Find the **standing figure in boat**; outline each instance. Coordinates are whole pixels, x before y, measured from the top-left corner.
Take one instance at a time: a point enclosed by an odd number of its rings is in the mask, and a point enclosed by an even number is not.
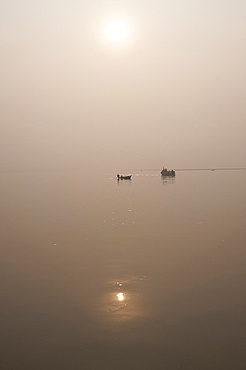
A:
[[[173,170],[166,170],[168,169],[163,167],[162,172],[161,170],[161,175],[164,176],[169,176],[174,177],[175,175],[175,171]]]

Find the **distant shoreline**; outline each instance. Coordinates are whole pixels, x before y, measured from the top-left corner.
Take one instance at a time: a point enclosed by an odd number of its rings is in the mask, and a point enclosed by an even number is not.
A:
[[[194,169],[175,169],[175,171],[213,171],[230,170],[246,170],[246,167],[239,167],[237,168],[210,168]]]
[[[194,168],[176,169],[174,168],[175,171],[223,171],[228,170],[226,171],[239,170],[246,170],[246,167],[230,167],[228,168]],[[160,169],[143,169],[139,170],[127,170],[128,172],[130,171],[134,172],[135,171],[141,172],[148,171],[160,171]]]

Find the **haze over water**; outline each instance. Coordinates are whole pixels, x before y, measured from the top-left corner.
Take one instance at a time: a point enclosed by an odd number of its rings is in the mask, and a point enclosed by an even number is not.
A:
[[[4,291],[2,302],[2,368],[7,369],[182,369],[244,369],[246,359],[244,347],[245,339],[245,242],[246,202],[245,195],[246,171],[212,171],[177,172],[176,177],[162,179],[158,171],[135,171],[131,181],[116,181],[114,172],[95,173],[78,169],[69,172],[43,173],[1,173],[1,221],[2,225],[1,244],[1,269],[3,276],[1,287]]]
[[[246,75],[245,70],[246,0],[166,0],[118,0],[102,1],[34,0],[30,2],[1,0],[0,17],[0,169],[1,265],[3,297],[1,301],[1,369],[8,370],[161,370],[238,370],[245,369],[245,222],[246,212],[245,185],[246,167]],[[160,172],[163,166],[173,169],[238,169],[229,171],[177,171],[175,179],[161,179]],[[116,173],[133,175],[131,181],[116,181]]]

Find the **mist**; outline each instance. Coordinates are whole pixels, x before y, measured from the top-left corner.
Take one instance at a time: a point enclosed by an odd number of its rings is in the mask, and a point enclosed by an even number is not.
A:
[[[26,7],[17,2],[10,4],[6,2],[2,3],[1,40],[1,169],[54,169],[84,166],[116,168],[157,168],[166,165],[173,168],[232,167],[245,167],[245,81],[245,4],[239,0],[235,6],[232,1],[220,2],[186,2],[185,6],[179,1],[163,4],[158,1],[150,2],[107,2],[103,5],[97,1],[71,4],[66,1],[49,3],[36,1]],[[131,33],[127,42],[115,48],[103,39],[103,24],[115,13],[128,20]]]

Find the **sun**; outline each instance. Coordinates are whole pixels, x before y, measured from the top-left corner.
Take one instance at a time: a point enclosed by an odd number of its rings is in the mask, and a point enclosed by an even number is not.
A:
[[[125,40],[127,36],[128,32],[127,26],[126,25],[123,21],[119,20],[112,20],[108,25],[106,31],[106,35],[108,39],[114,42],[121,42]]]

